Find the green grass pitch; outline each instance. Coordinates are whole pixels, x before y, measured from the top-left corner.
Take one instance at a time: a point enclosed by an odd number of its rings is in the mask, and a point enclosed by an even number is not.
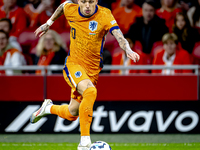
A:
[[[111,145],[112,150],[200,150],[200,143],[109,143],[110,147]],[[76,150],[77,148],[78,143],[0,143],[0,150]]]
[[[112,150],[200,150],[200,134],[91,134],[92,143],[93,142],[101,140],[107,142],[111,146]],[[80,134],[0,134],[0,150],[77,150],[78,143],[80,139]]]

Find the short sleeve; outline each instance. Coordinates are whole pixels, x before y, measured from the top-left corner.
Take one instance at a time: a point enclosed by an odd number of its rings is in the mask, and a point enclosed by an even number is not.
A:
[[[72,3],[66,3],[65,1],[64,6],[64,11],[66,11]]]
[[[119,27],[115,19],[110,10],[109,9],[108,17],[107,15],[106,22],[107,20],[106,25],[106,30],[108,31],[109,30],[112,35],[112,31],[115,29],[119,29]]]
[[[74,12],[76,12],[79,6],[77,5],[79,4],[69,3],[65,3],[63,10],[64,10],[64,14],[67,20],[72,19],[74,18],[74,14],[77,14]]]
[[[67,11],[68,9],[69,11],[69,7],[74,4],[70,2],[65,2],[64,5],[64,15]]]

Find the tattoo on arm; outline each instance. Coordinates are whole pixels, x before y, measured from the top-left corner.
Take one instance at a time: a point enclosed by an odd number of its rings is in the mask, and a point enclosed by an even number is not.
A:
[[[66,2],[69,3],[73,3],[73,1],[71,0],[67,0],[67,1],[61,4],[59,6],[55,11],[51,17],[51,20],[54,21],[64,14],[64,13],[63,9],[65,4],[66,4]]]
[[[64,4],[63,2],[56,10],[51,17],[51,20],[54,21],[60,17],[60,16],[64,14],[63,8]]]
[[[129,48],[129,43],[128,42],[124,37],[120,29],[116,29],[118,30],[113,30],[112,32],[115,37],[117,40],[120,46],[123,50],[127,52],[128,49],[129,51],[130,46]]]

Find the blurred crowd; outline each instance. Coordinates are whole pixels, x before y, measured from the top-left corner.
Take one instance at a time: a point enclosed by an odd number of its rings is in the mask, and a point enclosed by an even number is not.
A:
[[[200,64],[200,0],[112,0],[108,1],[104,0],[99,0],[97,4],[109,8],[112,12],[122,32],[128,41],[132,49],[140,54],[140,61],[135,63],[127,58],[124,52],[119,46],[115,38],[109,33],[106,37],[103,54],[104,64],[121,65],[125,66],[134,65],[164,65],[168,66],[177,65],[183,65]],[[48,32],[41,38],[35,37],[34,32],[38,27],[47,21],[59,5],[66,0],[0,0],[0,65],[9,66],[34,65],[63,65],[69,49],[70,39],[70,27],[64,15],[55,21]],[[178,73],[193,73],[193,70],[174,70],[164,69],[162,70],[122,70],[102,71],[102,73],[115,73],[119,74],[142,73],[156,73],[168,75]],[[3,71],[0,70],[0,74],[12,74],[18,72],[9,70]],[[38,70],[33,73],[41,74],[41,70]],[[52,73],[60,73],[58,70]],[[76,3],[77,3],[77,0],[72,0]]]

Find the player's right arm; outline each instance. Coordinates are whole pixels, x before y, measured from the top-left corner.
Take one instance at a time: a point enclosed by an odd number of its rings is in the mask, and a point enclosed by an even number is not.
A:
[[[126,56],[131,59],[135,62],[138,62],[140,58],[140,57],[137,53],[132,51],[128,42],[124,37],[120,29],[116,29],[112,31],[113,36],[114,35],[118,42],[120,47],[126,52]]]
[[[46,23],[42,25],[34,32],[36,37],[37,36],[39,35],[37,34],[40,34],[39,37],[43,36],[48,30],[51,25],[52,25],[54,21],[60,17],[60,16],[64,14],[64,10],[62,9],[64,9],[64,5],[67,3],[73,3],[73,1],[71,0],[66,0],[64,3],[60,4],[60,5],[55,11],[51,17]]]

